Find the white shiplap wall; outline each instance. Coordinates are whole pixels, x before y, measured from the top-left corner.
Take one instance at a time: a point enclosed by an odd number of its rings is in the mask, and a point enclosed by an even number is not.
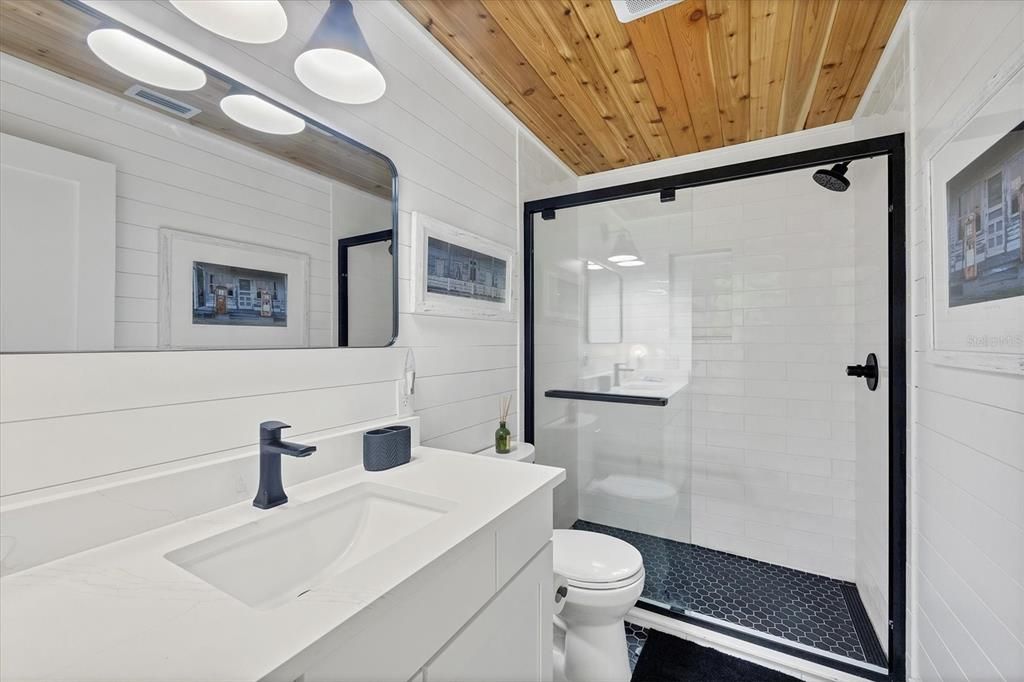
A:
[[[872,97],[906,99],[909,108],[896,107],[888,116],[857,121],[858,135],[907,130],[909,148],[909,222],[911,338],[910,379],[911,531],[909,633],[910,673],[914,680],[1024,680],[1024,379],[1015,376],[938,366],[925,357],[931,338],[930,262],[927,157],[938,141],[950,135],[960,115],[980,104],[986,90],[1024,62],[1024,4],[1013,1],[978,1],[910,2],[890,45],[910,39],[909,64],[882,65],[880,70],[895,71],[895,77],[880,77],[864,102],[867,111]],[[897,50],[885,58],[900,60]]]
[[[416,403],[424,445],[476,451],[492,441],[498,395],[516,392],[518,323],[421,316],[411,313],[408,294],[409,227],[411,212],[419,210],[503,243],[517,244],[518,209],[517,122],[395,2],[357,2],[356,13],[388,82],[388,91],[380,101],[360,107],[338,105],[316,97],[294,80],[290,66],[328,3],[286,1],[291,26],[285,38],[270,46],[247,46],[215,37],[192,24],[165,2],[135,0],[92,3],[140,30],[304,112],[388,155],[399,168],[401,290],[400,339],[393,349],[94,354],[0,357],[0,434],[5,504],[18,505],[35,495],[56,494],[84,479],[93,481],[166,462],[197,462],[222,450],[255,444],[258,421],[275,417],[293,423],[292,438],[396,414],[395,387],[408,347],[415,350],[418,373]]]

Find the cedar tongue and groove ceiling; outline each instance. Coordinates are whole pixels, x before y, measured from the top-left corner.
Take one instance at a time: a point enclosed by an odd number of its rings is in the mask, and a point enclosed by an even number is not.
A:
[[[608,0],[401,0],[402,5],[422,24],[567,165],[581,175],[701,151],[848,120],[853,116],[906,0],[687,0],[623,25]]]

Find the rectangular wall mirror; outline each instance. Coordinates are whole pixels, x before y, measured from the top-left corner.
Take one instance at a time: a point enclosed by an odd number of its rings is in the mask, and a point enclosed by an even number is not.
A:
[[[587,342],[592,343],[622,343],[622,309],[623,283],[620,274],[591,261],[587,261],[585,270],[586,316],[586,324]]]
[[[123,26],[78,2],[22,0],[0,3],[0,42],[3,46],[0,103],[0,352],[13,353],[388,346],[397,335],[397,183],[395,167],[387,157]],[[89,47],[107,31],[118,31],[117,39],[142,40],[190,64],[197,81],[189,90],[153,86],[113,68]]]

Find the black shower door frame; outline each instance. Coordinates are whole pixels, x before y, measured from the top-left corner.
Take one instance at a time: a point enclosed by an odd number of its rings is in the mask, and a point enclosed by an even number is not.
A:
[[[531,201],[524,204],[523,222],[524,226],[524,441],[533,443],[535,434],[535,292],[534,241],[537,216],[543,221],[553,219],[558,210],[647,195],[661,194],[663,199],[671,197],[672,191],[868,158],[887,157],[888,244],[888,353],[890,364],[888,406],[889,551],[888,564],[889,591],[888,675],[884,677],[821,657],[813,660],[868,678],[902,682],[906,679],[907,473],[906,438],[907,406],[907,364],[906,167],[904,134],[894,134],[782,155]],[[704,622],[642,603],[643,608],[705,627]],[[794,648],[790,653],[809,659]]]

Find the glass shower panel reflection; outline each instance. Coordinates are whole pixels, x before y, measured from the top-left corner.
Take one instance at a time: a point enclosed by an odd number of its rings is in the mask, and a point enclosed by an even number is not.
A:
[[[567,483],[556,491],[556,523],[620,535],[642,550],[647,572],[645,598],[670,608],[685,609],[685,558],[672,550],[691,540],[691,440],[689,384],[694,332],[704,335],[717,333],[716,318],[694,309],[693,297],[716,287],[728,260],[722,253],[694,254],[691,245],[691,192],[682,191],[673,202],[660,202],[657,195],[560,210],[552,221],[535,220],[535,438],[539,460],[567,468]],[[598,399],[585,401],[544,396],[550,390],[583,391]],[[604,401],[643,398],[647,404]],[[658,398],[664,405],[648,404]]]

